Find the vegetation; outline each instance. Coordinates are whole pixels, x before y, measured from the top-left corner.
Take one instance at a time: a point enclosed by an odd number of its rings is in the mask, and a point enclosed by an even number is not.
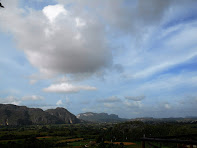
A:
[[[0,147],[31,147],[73,147],[77,148],[82,147],[112,148],[110,147],[117,148],[127,147],[134,148],[139,148],[141,145],[141,138],[145,135],[148,137],[152,137],[173,136],[191,134],[197,134],[197,124],[185,123],[145,123],[137,121],[129,122],[115,124],[77,124],[47,125],[42,125],[20,126],[0,126]],[[173,147],[173,144],[164,144],[163,146],[169,147]]]

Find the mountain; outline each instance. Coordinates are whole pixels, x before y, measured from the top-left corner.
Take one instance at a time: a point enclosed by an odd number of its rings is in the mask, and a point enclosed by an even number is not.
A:
[[[102,122],[100,123],[107,122],[122,122],[127,120],[128,119],[119,118],[118,115],[112,114],[108,115],[110,114],[104,113],[100,113],[86,112],[87,113],[82,113],[77,115],[77,118],[80,119],[87,121],[94,122]]]
[[[59,107],[55,109],[49,109],[45,111],[47,112],[51,115],[56,117],[62,120],[63,122],[72,124],[73,123],[80,123],[81,121],[77,118],[76,117],[75,115],[74,115],[64,108],[61,108]]]
[[[0,104],[0,125],[24,125],[43,124],[73,124],[82,122],[80,120],[76,118],[76,116],[72,114],[67,110],[63,108],[50,109],[46,111],[41,110],[43,109],[35,108],[29,108],[25,106],[18,106],[10,104]]]
[[[7,105],[0,104],[0,125],[9,125],[7,124],[14,125],[21,125],[21,124],[23,125],[27,124],[27,125],[32,123],[30,119],[29,113],[28,112],[28,108],[24,106],[17,106],[9,104]]]
[[[131,119],[128,121],[139,121],[152,123],[167,122],[165,123],[170,122],[186,123],[196,123],[197,121],[197,117],[193,116],[194,117],[187,116],[189,117],[177,117],[161,118],[146,117]]]
[[[37,108],[28,108],[29,117],[32,124],[63,124],[64,122],[60,119],[58,117],[51,115],[50,114],[46,112],[41,109]]]

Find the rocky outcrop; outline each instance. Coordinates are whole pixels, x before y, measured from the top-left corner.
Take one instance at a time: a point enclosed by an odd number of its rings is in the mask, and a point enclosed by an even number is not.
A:
[[[25,106],[18,106],[10,104],[0,104],[0,125],[23,125],[42,124],[71,124],[80,123],[80,120],[75,117],[76,116],[72,114],[67,110],[63,108],[49,109],[51,110],[43,111],[42,109],[36,108],[29,108]]]
[[[47,112],[43,111],[42,109],[36,108],[29,108],[28,112],[30,117],[31,122],[33,123],[31,124],[63,124],[64,122],[60,119],[55,116],[52,115]]]
[[[59,107],[55,109],[49,109],[45,111],[47,112],[51,115],[56,117],[63,121],[65,123],[73,124],[74,123],[80,123],[80,120],[76,118],[77,117],[64,108],[61,108]]]
[[[28,112],[28,108],[24,106],[18,106],[9,104],[7,105],[0,104],[0,125],[25,125],[32,124],[31,120],[30,120]]]
[[[119,122],[126,121],[126,119],[119,118],[118,115],[112,114],[108,115],[110,114],[104,113],[100,113],[86,112],[87,113],[82,113],[78,115],[77,116],[78,119],[81,119],[86,121],[95,122]]]

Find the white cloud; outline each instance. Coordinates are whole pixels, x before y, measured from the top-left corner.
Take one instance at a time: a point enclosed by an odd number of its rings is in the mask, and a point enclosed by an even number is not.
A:
[[[165,103],[164,106],[166,109],[171,109],[171,105],[169,103]]]
[[[77,18],[75,19],[76,23],[77,28],[78,27],[82,27],[86,25],[86,22],[80,18]]]
[[[56,5],[49,5],[43,8],[45,9],[42,10],[43,12],[50,21],[50,22],[54,22],[56,18],[57,16],[58,18],[58,15],[62,14],[66,15],[67,13],[67,11],[65,10],[63,5],[58,4]]]
[[[88,86],[79,86],[81,85],[77,86],[67,83],[61,83],[59,84],[53,84],[48,87],[43,89],[43,91],[48,92],[63,93],[76,93],[82,90],[92,91],[96,90],[96,87]]]
[[[106,89],[108,93],[113,92],[125,94],[130,94],[131,90],[136,94],[156,95],[155,96],[168,94],[172,91],[174,96],[177,92],[182,93],[190,89],[195,90],[197,80],[196,73],[191,74],[184,70],[178,74],[175,67],[185,63],[194,59],[197,55],[196,49],[197,45],[197,31],[196,27],[197,23],[195,19],[189,16],[191,5],[196,6],[196,2],[191,0],[177,2],[173,0],[148,0],[129,1],[115,0],[82,0],[56,0],[60,4],[46,6],[43,10],[39,10],[17,7],[19,1],[7,0],[4,3],[7,9],[1,9],[0,18],[0,29],[6,32],[9,32],[18,45],[18,49],[21,49],[26,54],[27,58],[34,67],[38,68],[43,75],[32,77],[30,83],[34,84],[38,79],[50,79],[55,75],[60,76],[65,75],[65,78],[58,80],[48,87],[43,90],[47,92],[54,92],[69,93],[78,92],[81,90],[96,90],[96,87],[86,86],[76,86],[72,84],[70,78],[72,74],[79,78],[75,82],[88,77],[95,73],[98,75],[110,67],[114,67],[120,72],[124,70],[129,75],[132,80],[124,81],[110,69],[107,81],[111,79],[113,83],[101,83],[92,79],[92,82],[100,83],[103,90]],[[120,109],[124,109],[125,105],[131,108],[143,105],[140,101],[143,97],[137,96],[126,96],[126,102],[118,102],[119,99],[115,97],[103,99],[103,103],[97,104],[106,106],[126,104]],[[9,101],[17,104],[18,99]],[[69,3],[73,3],[71,7],[66,7]],[[168,104],[164,107],[168,108],[172,105]],[[120,63],[120,65],[113,65],[113,63]],[[151,103],[156,100],[147,100]],[[163,72],[172,73],[164,75]],[[163,103],[161,108],[164,109]],[[68,80],[66,76],[70,76]],[[125,91],[129,93],[122,93]]]
[[[99,15],[100,16],[109,24],[114,28],[121,30],[119,31],[128,32],[136,32],[145,29],[141,27],[142,24],[151,25],[157,23],[161,21],[166,11],[169,7],[171,3],[171,1],[167,0],[163,1],[151,0],[148,3],[146,0],[132,1],[127,1],[127,7],[124,7],[125,3],[124,1],[118,0],[115,1],[111,0],[105,1],[107,0],[93,0],[95,1],[87,0],[76,0],[74,3],[76,13],[78,13],[82,12],[84,7],[87,6],[95,10],[95,15]],[[60,0],[57,1],[59,2],[66,5],[67,4],[73,3],[73,1],[71,0],[66,1]]]
[[[31,100],[34,101],[40,100],[44,100],[45,98],[41,96],[31,95],[33,96],[26,96],[22,97],[22,100],[27,101]]]
[[[2,12],[0,18],[1,26],[7,28],[10,32],[14,34],[16,40],[19,46],[25,53],[31,64],[39,69],[43,74],[65,74],[94,73],[109,67],[110,67],[113,61],[112,56],[112,49],[109,45],[105,30],[107,24],[111,28],[115,28],[124,32],[128,32],[135,37],[138,36],[132,32],[136,32],[140,34],[140,38],[147,38],[146,41],[141,43],[143,47],[147,48],[145,42],[149,43],[152,39],[155,29],[151,30],[151,26],[162,22],[164,16],[170,15],[170,8],[177,6],[174,2],[167,0],[164,2],[152,0],[148,3],[144,0],[140,0],[137,2],[133,2],[123,9],[121,7],[125,4],[121,1],[114,2],[110,1],[75,1],[72,8],[66,10],[63,6],[74,2],[72,1],[64,1],[58,0],[59,4],[46,6],[42,11],[33,11],[25,16],[20,13],[21,9],[16,8],[12,11]],[[135,63],[135,55],[128,55],[129,61],[135,65],[135,68],[131,68],[133,71],[131,75],[132,78],[141,78],[152,75],[169,67],[186,60],[182,58],[185,53],[179,52],[170,57],[166,59],[166,53],[173,52],[170,50],[163,49],[161,53],[155,52],[151,52],[152,56],[142,52],[138,52],[142,55],[137,55],[139,62]],[[189,42],[187,43],[195,42],[195,36],[196,29],[188,27],[183,27],[184,31],[178,35],[166,42],[167,49],[174,47],[180,43]],[[87,13],[83,6],[88,6],[94,10],[92,13]],[[105,19],[106,25],[100,21],[101,18]],[[99,9],[96,9],[99,4],[100,7],[101,3],[104,6]],[[47,22],[47,18],[51,22],[55,22],[55,24],[51,24]],[[188,36],[192,36],[193,40],[189,40]],[[164,28],[157,32],[163,32]],[[154,36],[157,40],[160,36]],[[191,55],[191,51],[185,55]],[[161,36],[165,36],[166,36],[164,32]],[[136,69],[136,64],[140,66]],[[13,25],[13,17],[15,22]],[[133,60],[129,60],[134,56]],[[7,3],[12,3],[9,0]],[[33,83],[36,81],[30,81]],[[178,59],[177,61],[173,59]]]
[[[27,57],[30,63],[35,67],[39,69],[39,71],[45,75],[68,74],[93,74],[97,72],[102,71],[106,68],[111,67],[112,63],[112,53],[108,43],[106,39],[105,29],[105,25],[101,23],[93,14],[89,13],[75,13],[73,9],[66,10],[61,4],[46,6],[43,11],[31,10],[31,13],[25,14],[25,15],[21,13],[22,8],[17,8],[4,11],[0,12],[0,24],[1,30],[8,31],[12,33],[17,43],[19,49],[23,50]],[[36,81],[30,81],[33,83]],[[54,23],[49,23],[52,21]]]
[[[65,76],[58,78],[54,81],[57,83],[66,83],[70,81],[70,79]]]
[[[61,106],[63,104],[62,101],[63,100],[58,100],[56,104],[57,106]]]
[[[22,101],[13,96],[9,96],[5,98],[0,98],[0,103],[5,104],[9,104],[20,105]]]
[[[128,107],[140,108],[144,105],[142,105],[141,101],[133,101],[131,102],[127,100],[126,100],[122,103]]]

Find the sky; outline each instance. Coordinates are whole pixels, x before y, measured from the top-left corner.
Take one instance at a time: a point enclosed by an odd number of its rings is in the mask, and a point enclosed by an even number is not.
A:
[[[102,0],[11,0],[1,0],[2,5],[6,8],[0,8],[0,103],[7,104],[24,105],[30,107],[42,108],[44,110],[51,108],[63,107],[76,115],[80,113],[89,112],[116,114],[123,118],[152,117],[158,118],[196,116],[197,112],[197,19],[197,0]]]

